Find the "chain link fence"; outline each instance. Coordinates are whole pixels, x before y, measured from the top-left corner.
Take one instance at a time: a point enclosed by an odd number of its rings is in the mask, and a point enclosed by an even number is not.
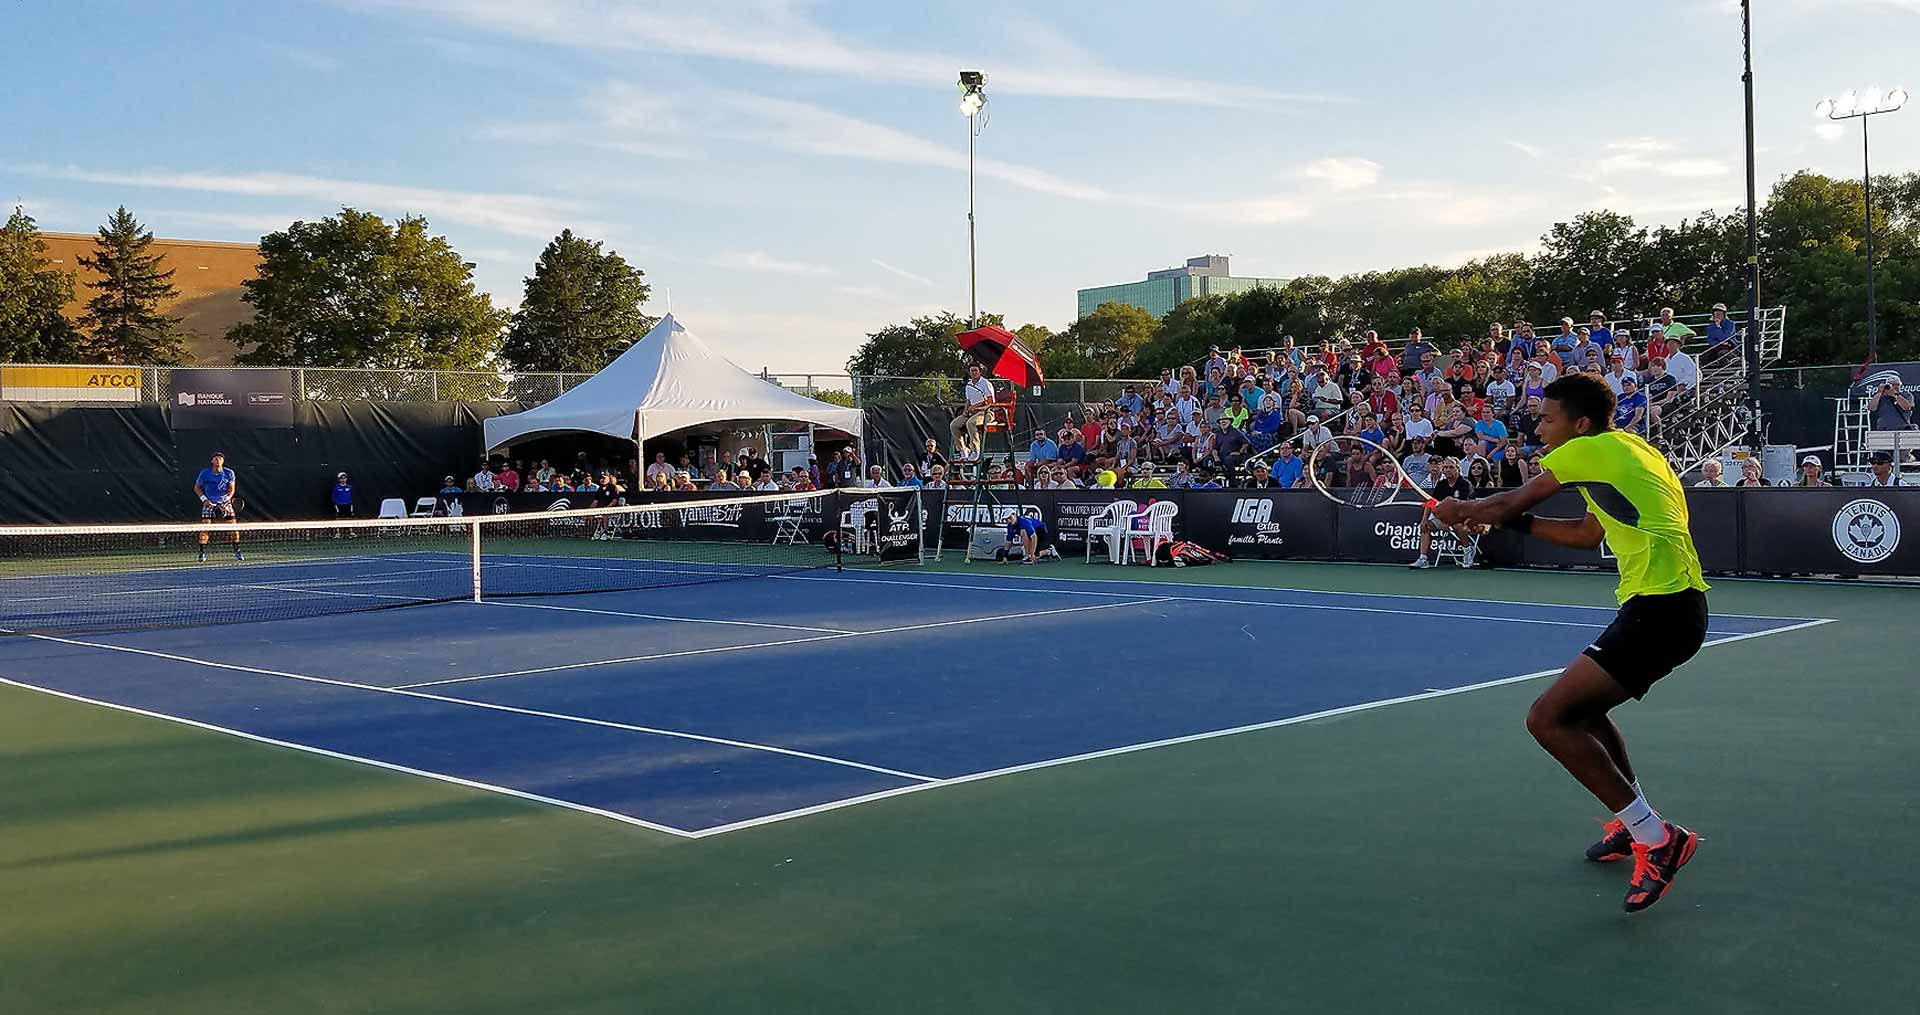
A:
[[[434,401],[517,402],[532,406],[551,401],[594,375],[586,373],[411,370],[373,368],[220,366],[213,369],[279,371],[290,372],[293,397],[300,401]],[[757,375],[763,380],[808,396],[857,407],[921,404],[955,405],[963,400],[964,377],[857,375],[838,373],[777,374],[764,372]],[[1120,379],[1063,379],[1049,382],[1042,397],[1049,401],[1098,402],[1115,398],[1127,384],[1148,385],[1152,381]],[[140,402],[170,404],[175,397],[174,367],[111,368],[140,371]],[[1034,397],[1031,392],[1023,391],[1021,397]]]

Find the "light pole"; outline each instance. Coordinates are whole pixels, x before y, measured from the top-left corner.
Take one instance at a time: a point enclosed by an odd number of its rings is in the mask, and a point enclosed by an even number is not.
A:
[[[1867,304],[1868,364],[1877,359],[1877,338],[1872,221],[1870,156],[1868,144],[1868,117],[1896,111],[1903,107],[1910,95],[1903,89],[1896,88],[1883,94],[1875,87],[1859,93],[1850,90],[1835,98],[1823,98],[1815,107],[1815,114],[1833,120],[1860,119],[1862,126],[1863,154],[1863,191],[1865,207],[1865,246],[1867,285]]]
[[[968,231],[970,300],[969,329],[977,327],[977,261],[975,241],[975,140],[989,119],[986,109],[987,97],[984,91],[986,75],[978,71],[960,71],[959,85],[963,93],[960,104],[961,112],[967,121],[969,138],[968,147]]]
[[[1755,120],[1750,15],[1750,0],[1742,0],[1743,82],[1745,122],[1746,248],[1746,335],[1742,344],[1745,354],[1744,364],[1750,425],[1749,445],[1757,455],[1763,445],[1763,426],[1758,404],[1759,377],[1761,361],[1759,316],[1760,286],[1757,238],[1757,215],[1754,125]]]

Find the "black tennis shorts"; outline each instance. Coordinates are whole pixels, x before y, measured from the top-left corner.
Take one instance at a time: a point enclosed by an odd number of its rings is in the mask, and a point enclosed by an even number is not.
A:
[[[1692,658],[1704,643],[1709,621],[1706,593],[1690,589],[1668,594],[1634,596],[1622,604],[1614,620],[1583,653],[1592,658],[1636,699],[1642,699],[1652,684]]]

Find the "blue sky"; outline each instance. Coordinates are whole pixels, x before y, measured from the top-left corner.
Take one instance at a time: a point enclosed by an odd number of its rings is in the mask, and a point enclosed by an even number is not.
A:
[[[953,80],[963,66],[988,72],[991,122],[979,139],[980,302],[1019,323],[1069,324],[1078,286],[1128,281],[1197,253],[1232,254],[1236,275],[1335,274],[1532,248],[1550,222],[1605,205],[1652,223],[1743,200],[1738,5],[1724,0],[1621,0],[1612,4],[1373,2],[1058,3],[529,0],[305,0],[267,3],[10,0],[0,5],[6,145],[0,148],[0,200],[23,202],[49,231],[90,231],[123,202],[161,235],[238,241],[348,204],[385,214],[422,213],[476,265],[479,284],[511,307],[540,247],[563,226],[607,241],[643,268],[683,322],[745,367],[837,372],[865,332],[923,311],[966,309],[965,132]],[[1760,187],[1796,168],[1857,175],[1860,131],[1815,120],[1815,100],[1857,86],[1920,88],[1920,0],[1755,0]],[[1920,105],[1875,120],[1875,168],[1886,173],[1920,168]]]

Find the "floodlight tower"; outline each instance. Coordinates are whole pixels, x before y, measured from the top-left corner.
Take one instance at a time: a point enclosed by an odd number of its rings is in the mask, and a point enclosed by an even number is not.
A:
[[[962,70],[959,74],[959,86],[963,92],[959,108],[967,121],[969,138],[968,147],[968,215],[970,310],[968,325],[970,329],[978,326],[977,293],[977,261],[975,235],[975,140],[989,119],[986,109],[987,97],[984,90],[986,76],[983,72]]]
[[[1877,334],[1871,192],[1871,178],[1868,133],[1868,120],[1871,116],[1899,111],[1906,103],[1910,95],[1903,87],[1884,92],[1874,86],[1858,92],[1850,90],[1835,98],[1823,98],[1815,107],[1815,114],[1836,121],[1859,119],[1862,127],[1863,159],[1863,190],[1866,216],[1865,245],[1867,288],[1867,305],[1868,363],[1877,358]]]

